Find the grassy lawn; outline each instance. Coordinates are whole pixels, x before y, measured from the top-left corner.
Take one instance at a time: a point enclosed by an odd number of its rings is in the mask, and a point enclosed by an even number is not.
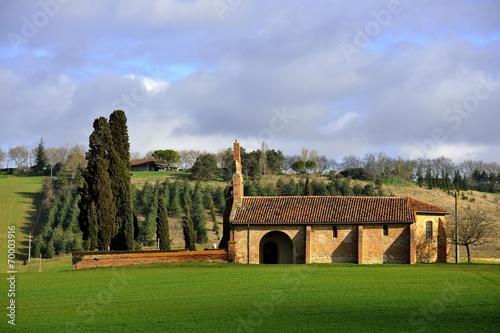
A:
[[[0,272],[5,272],[7,269],[7,233],[9,225],[16,228],[16,256],[17,262],[16,267],[18,271],[23,271],[25,268],[22,264],[27,257],[28,251],[28,236],[39,217],[37,216],[35,204],[41,200],[40,194],[42,187],[43,177],[11,176],[0,175]]]
[[[274,332],[497,332],[500,325],[500,265],[477,264],[361,265],[246,265],[211,263],[185,263],[69,271],[17,274],[16,299],[16,329],[23,332]],[[1,274],[1,290],[7,290],[5,274]],[[8,327],[6,318],[0,325],[0,332]],[[2,292],[2,304],[7,295]]]

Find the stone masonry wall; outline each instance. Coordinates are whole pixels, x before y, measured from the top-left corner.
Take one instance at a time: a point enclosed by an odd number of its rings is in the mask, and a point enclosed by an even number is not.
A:
[[[258,264],[260,261],[260,242],[263,236],[272,231],[279,231],[284,233],[289,236],[293,244],[293,263],[305,263],[305,239],[304,226],[300,225],[294,226],[256,226],[250,225],[250,264]],[[236,250],[235,263],[247,263],[248,258],[247,253],[248,225],[234,225],[234,239],[236,242]]]
[[[392,263],[410,263],[410,226],[407,224],[387,224],[388,228],[388,236],[383,235],[383,224],[375,224],[373,225],[363,225],[363,244],[362,263],[365,264]]]
[[[337,237],[334,237],[332,225],[315,225],[311,227],[310,248],[310,263],[357,263],[358,237],[357,226],[353,225],[337,225]]]

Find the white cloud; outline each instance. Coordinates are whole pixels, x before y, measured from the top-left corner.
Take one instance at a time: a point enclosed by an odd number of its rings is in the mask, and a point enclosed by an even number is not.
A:
[[[333,134],[340,131],[346,127],[349,123],[353,121],[359,117],[359,114],[355,112],[351,111],[349,111],[338,118],[334,121],[326,125],[321,128],[324,133],[327,134]]]

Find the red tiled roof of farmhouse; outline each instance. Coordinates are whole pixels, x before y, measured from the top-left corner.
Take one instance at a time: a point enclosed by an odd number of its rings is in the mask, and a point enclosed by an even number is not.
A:
[[[448,212],[438,207],[410,198],[382,197],[326,196],[280,196],[278,197],[244,197],[241,206],[237,206],[232,223],[237,224],[292,224],[313,223],[317,224],[340,223],[408,223],[415,222],[415,214],[424,212],[447,216]]]
[[[130,164],[131,166],[147,164],[156,161],[156,159],[152,158],[147,159],[145,158],[143,159],[132,159],[130,160]]]

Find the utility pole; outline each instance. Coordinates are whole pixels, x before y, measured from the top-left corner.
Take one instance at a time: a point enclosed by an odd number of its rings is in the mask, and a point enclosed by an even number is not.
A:
[[[456,191],[455,194],[455,263],[458,263],[459,261],[459,256],[458,239],[459,241],[458,234],[458,191]]]
[[[30,263],[31,257],[31,232],[29,235],[29,244],[28,259],[28,263]]]

